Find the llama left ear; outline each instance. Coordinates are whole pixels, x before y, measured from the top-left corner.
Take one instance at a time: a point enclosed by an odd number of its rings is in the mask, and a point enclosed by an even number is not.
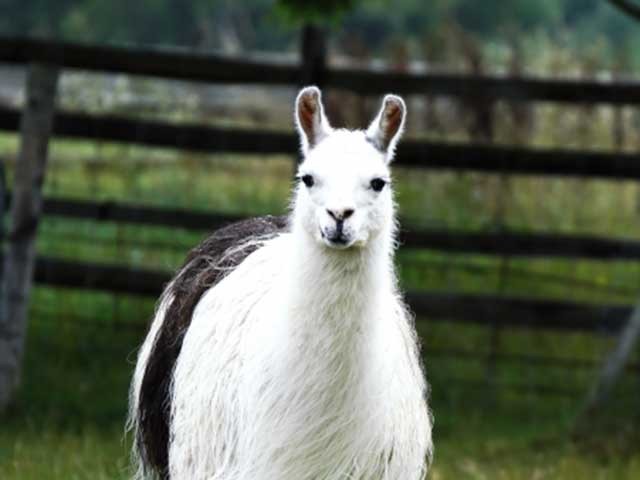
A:
[[[314,86],[310,86],[301,90],[296,99],[295,114],[296,125],[299,133],[303,152],[305,155],[324,138],[330,134],[332,130],[324,113],[320,89]]]
[[[382,105],[381,110],[366,131],[366,136],[373,144],[377,149],[386,154],[387,161],[390,162],[393,158],[395,147],[403,132],[406,113],[406,107],[404,102],[401,97],[394,95],[385,95]]]

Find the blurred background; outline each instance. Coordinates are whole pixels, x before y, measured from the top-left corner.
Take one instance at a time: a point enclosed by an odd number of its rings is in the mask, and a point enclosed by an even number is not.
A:
[[[0,143],[4,268],[0,332],[0,399],[5,398],[0,421],[0,479],[125,479],[130,475],[124,426],[130,373],[162,286],[192,247],[218,226],[251,215],[286,213],[298,153],[292,122],[292,103],[300,85],[321,85],[333,125],[363,128],[372,120],[383,92],[401,93],[409,105],[407,131],[393,170],[403,232],[396,263],[421,336],[435,419],[435,457],[431,479],[640,479],[640,312],[633,309],[640,300],[640,2],[635,0],[405,0],[389,1],[215,0],[111,0],[1,0],[0,5]]]

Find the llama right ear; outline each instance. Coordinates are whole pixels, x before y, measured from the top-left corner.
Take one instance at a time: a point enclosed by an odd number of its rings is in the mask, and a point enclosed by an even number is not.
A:
[[[383,100],[381,109],[376,117],[366,131],[366,136],[375,147],[386,155],[387,162],[391,161],[394,155],[395,147],[403,132],[406,113],[406,107],[404,102],[401,97],[394,95],[386,95]]]
[[[332,130],[324,113],[321,98],[321,92],[316,86],[310,86],[301,90],[296,99],[295,116],[296,124],[300,137],[303,152],[305,155],[324,138],[329,135]]]

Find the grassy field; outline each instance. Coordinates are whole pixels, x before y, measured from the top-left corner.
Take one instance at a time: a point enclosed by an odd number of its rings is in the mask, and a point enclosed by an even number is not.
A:
[[[637,400],[640,396],[638,371],[628,371],[604,417],[606,424],[581,441],[570,440],[575,420],[603,354],[610,348],[613,339],[589,333],[562,333],[528,330],[498,330],[437,319],[417,319],[422,337],[436,423],[435,431],[436,455],[430,479],[640,479],[640,445]],[[127,390],[135,354],[154,306],[154,299],[36,286],[31,298],[31,318],[23,383],[15,406],[0,419],[0,479],[120,479],[128,476],[128,442],[123,433]],[[243,214],[284,213],[294,168],[291,157],[210,156],[109,144],[58,141],[53,142],[45,186],[46,196],[112,201]],[[396,168],[394,180],[403,225],[477,231],[516,230],[590,234],[640,239],[640,190],[637,183],[521,177],[507,179],[494,175],[437,173]],[[640,283],[640,263],[558,259],[520,259],[401,250],[397,258],[403,288],[556,298],[586,302],[630,303],[636,300]],[[38,242],[39,254],[71,259],[173,270],[208,230],[191,231],[49,217],[42,222]],[[568,108],[562,113],[544,106],[539,108],[540,123],[531,144],[610,148],[609,113]],[[0,154],[11,158],[16,152],[15,136],[0,134]],[[510,133],[504,124],[497,137],[507,142]],[[591,121],[579,137],[574,134],[585,118]],[[463,134],[453,130],[449,139],[465,139]],[[577,360],[584,364],[580,367],[562,365]],[[504,356],[496,362],[490,360],[493,353]],[[638,138],[630,134],[627,147]]]
[[[63,322],[40,315],[32,325],[26,362],[25,380],[16,406],[4,417],[0,434],[0,478],[10,480],[126,479],[129,473],[128,460],[129,439],[125,438],[123,430],[127,389],[134,351],[143,333],[140,329],[127,329],[106,323],[100,329],[94,324],[84,328],[78,323]],[[429,478],[434,479],[636,479],[640,473],[640,456],[637,431],[629,429],[630,419],[615,424],[585,442],[571,442],[568,436],[580,398],[563,396],[540,396],[533,392],[512,392],[485,388],[477,389],[454,382],[452,378],[470,374],[472,369],[458,359],[430,358],[427,348],[426,362],[432,385],[432,405],[435,417],[436,456]],[[611,408],[629,413],[638,396],[628,398],[628,392],[621,392]],[[518,373],[507,366],[500,366],[501,375]],[[482,332],[462,332],[468,341]],[[519,374],[531,370],[520,368]],[[560,382],[548,379],[554,386]]]
[[[507,438],[498,439],[493,434],[488,441],[476,437],[475,444],[462,446],[452,438],[440,438],[436,455],[429,478],[435,480],[485,479],[490,480],[561,479],[636,480],[640,474],[640,456],[604,458],[597,458],[570,445],[554,445],[546,448],[536,444],[515,448]],[[66,480],[113,480],[129,478],[126,447],[119,430],[89,427],[77,432],[61,431],[49,429],[45,432],[19,429],[8,442],[2,434],[0,444],[3,454],[3,461],[0,465],[0,475],[7,480],[33,480],[37,479]]]

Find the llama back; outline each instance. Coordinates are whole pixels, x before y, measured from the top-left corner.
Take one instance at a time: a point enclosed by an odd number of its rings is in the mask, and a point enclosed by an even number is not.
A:
[[[171,407],[171,387],[174,368],[182,347],[184,337],[191,323],[193,313],[202,296],[268,240],[287,230],[287,221],[285,217],[266,216],[235,223],[215,232],[190,252],[183,266],[166,288],[159,301],[155,315],[146,338],[139,352],[130,392],[128,429],[134,433],[134,461],[137,466],[136,478],[168,478],[168,461],[169,427]]]

